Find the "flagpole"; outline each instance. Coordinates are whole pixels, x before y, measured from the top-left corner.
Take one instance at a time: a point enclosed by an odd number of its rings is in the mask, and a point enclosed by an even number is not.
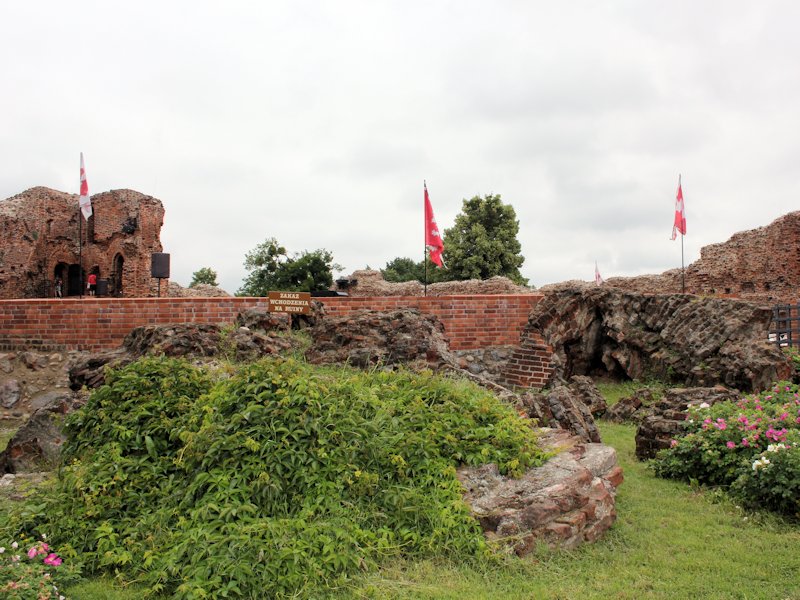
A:
[[[79,226],[79,279],[79,294],[81,300],[83,296],[82,289],[83,291],[83,278],[82,255],[82,211],[79,204],[78,216]]]
[[[685,279],[684,256],[684,234],[681,234],[681,262],[682,266],[681,269],[682,279],[682,293],[686,294],[685,289]]]
[[[684,246],[685,226],[683,231],[681,233],[681,269],[682,293],[685,293],[685,278],[684,255]],[[682,195],[681,179],[681,175],[679,172],[679,190],[681,190]],[[685,209],[682,205],[682,215],[685,215]]]
[[[424,296],[427,296],[427,280],[428,276],[427,257],[428,248],[427,243],[427,238],[428,224],[426,218],[423,219],[424,224],[423,241],[424,248],[423,252],[424,274]],[[424,189],[426,190],[426,180],[423,180]],[[426,214],[424,205],[423,210],[424,214]]]

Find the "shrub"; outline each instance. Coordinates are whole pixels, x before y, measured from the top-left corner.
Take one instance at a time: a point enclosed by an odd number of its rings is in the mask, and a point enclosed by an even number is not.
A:
[[[732,485],[732,492],[741,500],[744,505],[753,508],[761,508],[800,517],[800,431],[791,431],[786,437],[786,441],[769,445],[765,451],[756,456],[749,466]]]
[[[726,402],[689,408],[686,426],[687,435],[672,441],[672,447],[659,453],[653,465],[658,475],[701,484],[727,486],[736,483],[731,491],[742,496],[744,502],[751,506],[760,505],[791,514],[796,511],[797,504],[780,499],[793,493],[796,500],[800,477],[795,457],[797,450],[793,444],[800,434],[800,399],[796,385],[780,382],[770,391],[734,402]],[[775,448],[782,448],[777,468],[762,471],[758,466],[754,472],[753,465],[758,459],[774,459]],[[780,486],[770,490],[769,484]]]
[[[206,373],[179,360],[147,359],[114,372],[69,423],[70,439],[56,494],[31,511],[23,524],[32,529],[42,522],[61,523],[63,540],[71,553],[81,553],[90,571],[114,570],[126,579],[146,582],[153,592],[167,592],[178,598],[311,596],[316,588],[344,584],[351,573],[373,566],[387,557],[439,555],[482,556],[488,551],[480,529],[463,501],[455,467],[496,462],[504,473],[518,474],[543,460],[532,429],[490,393],[466,382],[453,382],[431,374],[389,373],[315,368],[296,361],[266,361],[241,367],[231,378],[213,383]]]
[[[800,352],[798,349],[791,347],[784,347],[783,350],[784,352],[790,360],[794,369],[793,380],[794,383],[800,383]]]
[[[30,541],[23,538],[19,541],[14,540],[5,547],[0,540],[0,597],[9,600],[64,600],[64,596],[60,594],[59,588],[79,580],[79,568],[74,565],[62,565],[63,560],[44,540]]]

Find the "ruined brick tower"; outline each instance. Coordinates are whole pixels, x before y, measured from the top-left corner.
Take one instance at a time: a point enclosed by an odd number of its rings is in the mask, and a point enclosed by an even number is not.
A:
[[[0,298],[54,297],[56,279],[62,280],[63,296],[78,295],[90,274],[96,274],[101,289],[114,296],[139,297],[152,295],[151,254],[162,251],[160,235],[164,214],[163,204],[157,199],[132,190],[113,190],[91,196],[93,215],[86,222],[80,214],[78,196],[42,187],[36,187],[0,202]],[[81,221],[82,245],[79,261],[79,217]]]

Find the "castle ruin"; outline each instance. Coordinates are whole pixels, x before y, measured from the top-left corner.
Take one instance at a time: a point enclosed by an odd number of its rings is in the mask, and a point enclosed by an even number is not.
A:
[[[98,292],[112,296],[142,297],[152,295],[151,254],[162,251],[160,232],[163,223],[164,209],[160,200],[132,190],[113,190],[91,196],[93,215],[86,221],[79,210],[78,196],[43,187],[36,187],[0,202],[0,299],[52,297],[56,295],[56,284],[60,279],[63,296],[86,294],[85,286],[90,274],[94,274],[98,282]]]

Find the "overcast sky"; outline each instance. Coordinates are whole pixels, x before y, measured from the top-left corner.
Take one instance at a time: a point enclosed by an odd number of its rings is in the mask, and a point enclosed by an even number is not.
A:
[[[161,240],[172,261],[172,280],[187,286],[197,268],[212,267],[222,287],[234,293],[244,279],[244,254],[272,236],[293,252],[326,248],[347,274],[364,267],[380,268],[397,256],[423,258],[423,179],[427,184],[440,229],[450,228],[465,198],[493,193],[513,206],[519,219],[524,274],[535,286],[571,279],[593,280],[595,259],[604,277],[656,273],[681,265],[680,241],[670,241],[678,174],[682,174],[688,225],[685,247],[686,265],[698,258],[702,246],[727,240],[735,232],[765,225],[800,206],[800,6],[796,1],[429,1],[118,1],[74,2],[32,0],[0,3],[0,199],[39,185],[77,194],[80,151],[84,153],[91,194],[127,187],[160,198],[166,211]]]

